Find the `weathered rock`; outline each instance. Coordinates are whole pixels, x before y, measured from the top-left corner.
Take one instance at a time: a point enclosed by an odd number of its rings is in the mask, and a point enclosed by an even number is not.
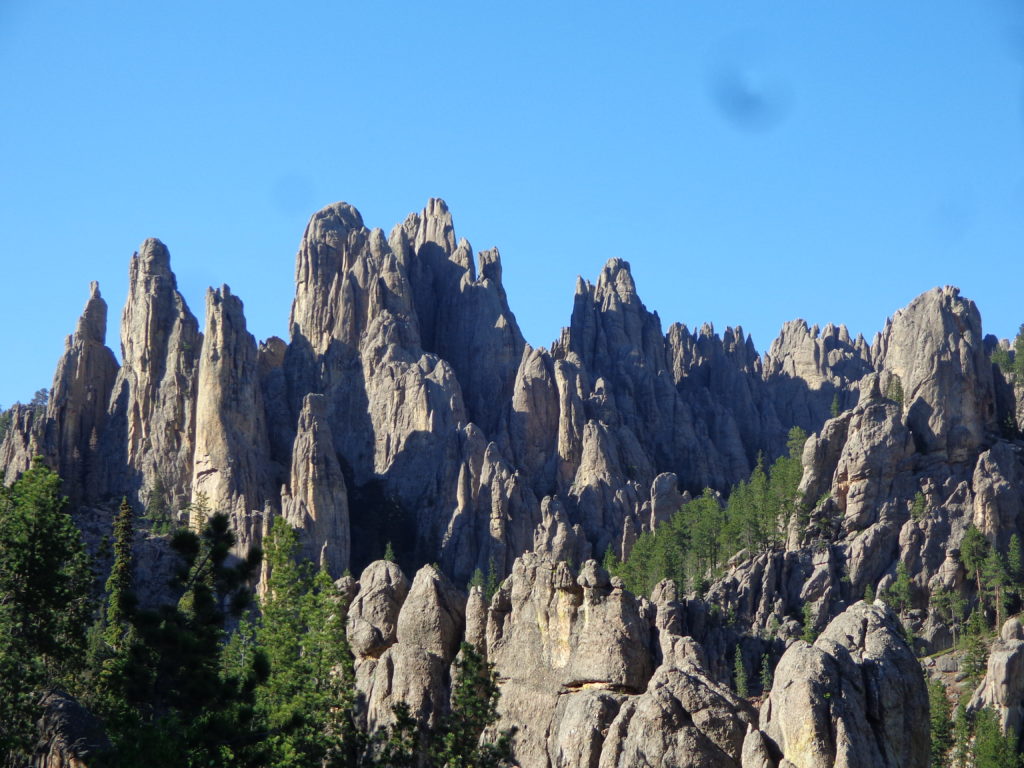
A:
[[[502,681],[501,726],[518,728],[514,741],[517,760],[524,765],[545,765],[557,758],[548,749],[564,755],[568,737],[555,718],[561,712],[575,718],[580,710],[596,707],[607,716],[614,714],[610,708],[618,694],[640,693],[646,687],[652,668],[648,623],[640,617],[638,601],[626,591],[612,587],[607,573],[592,561],[584,565],[578,583],[567,566],[530,554],[517,559],[510,577],[502,584],[491,605],[487,628],[487,653]],[[561,698],[577,696],[585,692],[589,703],[560,703]],[[614,696],[596,696],[599,691]]]
[[[1000,635],[990,649],[986,673],[972,697],[968,706],[969,711],[975,712],[983,708],[992,708],[997,712],[1003,731],[1020,737],[1024,724],[1024,628],[1017,619],[1009,619],[1003,625]]]
[[[47,442],[48,454],[56,458],[55,468],[64,481],[63,488],[73,506],[88,498],[95,498],[100,490],[96,487],[99,437],[105,428],[107,417],[107,405],[119,368],[112,352],[105,344],[107,307],[99,292],[98,283],[90,285],[90,296],[74,334],[66,339],[65,350],[58,364],[47,408],[48,431]]]
[[[450,666],[456,655],[464,632],[464,602],[461,595],[434,566],[424,566],[417,574],[398,617],[397,628],[397,642],[384,652],[374,668],[367,692],[367,720],[370,727],[375,728],[393,722],[393,706],[401,701],[407,704],[412,715],[423,725],[434,726],[449,706],[447,686]]]
[[[359,577],[359,589],[348,610],[347,633],[350,645],[358,663],[362,658],[377,658],[389,647],[397,641],[397,626],[399,613],[409,591],[409,583],[396,563],[380,560],[370,564]]]
[[[813,646],[800,640],[789,647],[776,668],[771,694],[763,709],[760,728],[783,760],[781,764],[805,767],[889,766],[911,768],[928,765],[928,699],[923,673],[915,656],[902,637],[895,616],[879,604],[869,605],[860,601],[832,621]],[[765,750],[751,750],[751,756],[761,761]]]
[[[305,557],[322,565],[334,579],[340,577],[350,565],[350,533],[347,489],[326,419],[327,407],[322,395],[311,394],[306,396],[299,418],[296,440],[292,452],[292,463],[287,495],[282,496],[282,514],[289,523],[300,531]]]
[[[208,511],[228,513],[241,553],[258,541],[262,530],[261,514],[276,474],[270,464],[268,439],[262,398],[257,375],[257,349],[255,339],[246,329],[242,303],[226,285],[217,290],[208,290],[205,339],[199,368],[196,404],[196,427],[191,526],[198,528],[205,512],[201,507],[205,502]]]
[[[99,756],[111,746],[100,721],[74,699],[62,691],[54,690],[44,695],[40,703],[44,713],[38,723],[39,738],[32,755],[31,768],[82,768],[99,764]]]
[[[883,390],[887,395],[901,390],[902,410],[920,451],[940,454],[955,462],[966,461],[987,439],[988,434],[995,431],[995,398],[991,365],[983,343],[980,314],[972,301],[961,298],[957,287],[934,288],[919,296],[905,308],[896,312],[872,348],[875,369],[883,370]]]
[[[203,341],[196,320],[178,289],[167,249],[158,239],[147,239],[132,258],[129,271],[129,290],[121,321],[121,367],[110,398],[107,428],[101,437],[102,479],[98,482],[108,495],[116,499],[126,494],[136,502],[155,502],[177,510],[191,501],[198,367]]]

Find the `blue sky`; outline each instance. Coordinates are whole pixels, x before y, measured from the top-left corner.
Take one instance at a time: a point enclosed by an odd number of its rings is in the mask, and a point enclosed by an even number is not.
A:
[[[296,249],[309,214],[336,199],[356,204],[368,225],[389,228],[434,195],[448,200],[458,231],[478,249],[500,247],[510,302],[530,343],[547,345],[569,319],[576,274],[594,280],[608,257],[630,260],[642,299],[664,322],[743,326],[765,350],[786,319],[844,323],[870,337],[891,313],[931,286],[952,283],[979,303],[987,332],[1010,337],[1024,318],[1024,0],[838,2],[458,3],[66,2],[0,0],[0,256],[2,267],[0,403],[6,405],[50,384],[56,361],[96,278],[111,308],[108,342],[119,355],[117,325],[126,292],[128,258],[146,236],[165,240],[185,296],[202,323],[205,286],[226,283],[244,300],[250,329],[258,338],[286,334]]]

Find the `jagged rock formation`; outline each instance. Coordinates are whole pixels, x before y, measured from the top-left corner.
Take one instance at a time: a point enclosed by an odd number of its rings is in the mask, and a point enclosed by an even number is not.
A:
[[[144,504],[152,493],[163,497],[165,503],[177,509],[191,500],[192,464],[195,442],[195,415],[199,361],[203,341],[198,324],[177,288],[167,247],[157,239],[147,239],[130,261],[129,290],[121,321],[121,366],[109,403],[108,426],[101,438],[102,466],[98,468],[101,493],[115,498],[124,493]]]
[[[743,766],[790,765],[812,768],[867,766],[924,767],[928,765],[928,695],[918,660],[902,637],[896,617],[880,605],[869,605],[860,601],[833,620],[812,646],[800,640],[789,647],[777,666],[771,693],[761,712],[760,734],[748,733]],[[781,755],[781,761],[773,760],[772,754]]]
[[[394,703],[404,700],[424,722],[435,722],[447,705],[450,666],[463,636],[484,652],[502,676],[502,725],[517,727],[516,752],[524,765],[777,765],[780,758],[894,760],[918,749],[886,726],[862,743],[825,734],[805,756],[789,737],[801,705],[822,711],[813,674],[826,677],[853,710],[821,717],[844,734],[892,710],[855,681],[876,663],[910,675],[883,609],[856,604],[868,589],[882,596],[904,570],[910,579],[908,621],[920,650],[937,651],[951,644],[951,627],[928,600],[940,588],[976,604],[978,587],[967,577],[958,547],[971,524],[1001,553],[1024,531],[1024,444],[1010,422],[1024,423],[1024,389],[993,365],[977,308],[953,287],[929,290],[894,315],[870,345],[841,326],[788,322],[764,357],[741,328],[668,326],[642,304],[627,261],[610,259],[594,283],[578,280],[569,325],[549,348],[527,346],[508,303],[497,249],[477,253],[457,235],[445,203],[434,199],[390,232],[367,228],[355,207],[339,202],[313,214],[299,246],[288,338],[257,342],[247,330],[241,301],[225,287],[207,294],[204,334],[178,290],[165,245],[148,239],[132,258],[121,326],[121,367],[104,343],[106,308],[96,285],[58,366],[48,408],[15,407],[0,452],[4,481],[11,482],[38,455],[63,474],[79,525],[99,542],[119,497],[200,521],[206,511],[228,511],[241,553],[279,516],[300,529],[303,551],[336,577],[364,567],[359,583],[338,579],[354,595],[348,626],[369,724],[387,723]],[[632,596],[591,561],[609,549],[624,559],[641,533],[655,529],[706,486],[725,494],[764,457],[780,456],[793,425],[807,430],[798,512],[787,521],[784,547],[735,555],[702,598],[664,582],[649,596]],[[749,671],[788,648],[783,673],[793,684],[770,698],[760,717],[727,689],[735,654]],[[1002,706],[1007,726],[1019,722],[1000,667],[978,700]],[[477,571],[505,580],[488,605],[478,589],[466,599],[458,589]],[[410,574],[425,563],[410,586],[396,564],[373,563],[389,542]],[[829,626],[814,648],[796,642],[803,631]],[[919,715],[913,681],[901,689],[901,703]]]

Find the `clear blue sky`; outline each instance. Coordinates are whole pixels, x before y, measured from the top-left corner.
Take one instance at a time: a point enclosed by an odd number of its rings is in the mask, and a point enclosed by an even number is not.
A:
[[[930,286],[953,283],[979,303],[987,331],[1009,337],[1024,318],[1024,1],[1009,0],[603,3],[108,2],[0,0],[0,257],[2,264],[0,403],[7,404],[51,383],[54,365],[86,299],[89,280],[98,279],[112,311],[107,341],[116,351],[130,255],[148,235],[166,241],[185,296],[202,324],[204,288],[227,282],[243,300],[255,336],[286,335],[296,249],[309,214],[327,203],[343,199],[359,207],[368,225],[389,228],[434,195],[449,201],[458,231],[478,249],[500,247],[512,307],[532,345],[549,344],[569,318],[576,274],[593,280],[610,256],[629,259],[644,302],[668,322],[742,324],[763,351],[786,319],[844,323],[870,337],[891,313]]]

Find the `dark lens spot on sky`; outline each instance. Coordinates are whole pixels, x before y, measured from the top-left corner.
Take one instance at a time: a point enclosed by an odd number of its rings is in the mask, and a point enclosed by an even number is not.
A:
[[[712,103],[731,125],[746,132],[766,132],[777,128],[788,116],[791,110],[791,94],[787,83],[773,71],[760,49],[762,45],[738,37],[717,56],[709,76],[709,89]]]

